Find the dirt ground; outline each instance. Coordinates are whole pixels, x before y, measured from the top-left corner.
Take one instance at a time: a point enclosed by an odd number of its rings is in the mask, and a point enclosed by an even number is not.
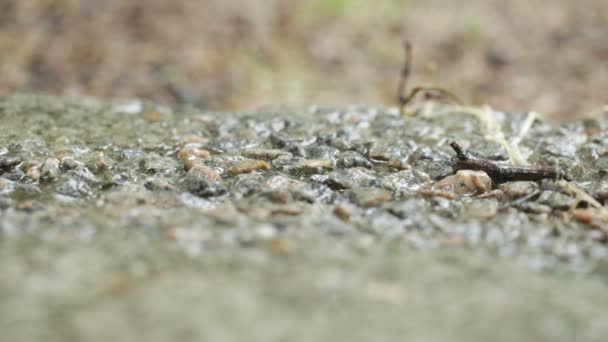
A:
[[[415,53],[413,84],[439,84],[454,91],[471,103],[485,103],[507,111],[535,110],[548,115],[566,117],[581,115],[608,102],[608,94],[605,90],[608,77],[608,2],[601,0],[578,2],[567,0],[506,1],[494,0],[472,0],[465,3],[433,0],[383,1],[351,0],[253,0],[244,2],[233,0],[175,1],[153,0],[34,0],[30,1],[0,0],[0,95],[21,91],[37,91],[66,95],[91,95],[105,97],[142,97],[165,103],[186,103],[213,109],[248,109],[271,105],[342,105],[356,103],[389,104],[393,102],[402,56],[400,42],[405,36],[413,42]]]

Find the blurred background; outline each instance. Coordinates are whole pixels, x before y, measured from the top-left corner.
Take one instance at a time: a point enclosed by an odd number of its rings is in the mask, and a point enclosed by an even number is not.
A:
[[[608,103],[608,0],[480,0],[456,1],[420,0],[97,0],[0,0],[0,95],[21,91],[122,98],[141,97],[168,104],[190,104],[208,109],[243,110],[282,105],[298,106],[305,105],[340,106],[350,104],[393,104],[403,56],[400,42],[405,36],[412,42],[414,49],[412,84],[441,86],[452,90],[473,104],[489,104],[502,110],[515,111],[536,110],[549,115],[569,118]]]

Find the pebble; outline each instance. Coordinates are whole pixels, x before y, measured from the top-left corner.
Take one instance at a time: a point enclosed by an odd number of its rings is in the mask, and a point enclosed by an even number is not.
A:
[[[220,180],[221,177],[219,172],[213,168],[198,164],[189,169],[188,173],[196,177],[204,178],[210,181],[215,181],[213,182]]]
[[[202,149],[194,148],[183,148],[178,151],[177,156],[182,163],[185,171],[188,171],[197,165],[200,165],[202,161],[210,157],[210,152],[206,150]]]
[[[202,197],[211,197],[220,196],[226,193],[227,191],[225,187],[217,182],[211,181],[205,176],[200,174],[194,173],[188,173],[185,178],[183,182],[187,191],[197,196]]]
[[[181,148],[177,153],[177,157],[183,162],[187,160],[198,159],[205,159],[209,157],[210,156],[210,152],[206,150],[202,149],[194,148]]]
[[[543,204],[555,209],[562,210],[567,210],[571,208],[575,201],[573,197],[567,195],[560,192],[550,190],[546,190],[541,192],[537,200],[538,204]]]
[[[432,189],[450,192],[459,195],[463,195],[482,194],[488,192],[492,189],[492,180],[484,171],[460,170],[456,174],[447,177],[436,183]]]
[[[366,208],[374,207],[382,203],[387,202],[391,200],[391,193],[384,189],[369,187],[363,187],[349,190],[349,197],[352,202],[361,207]]]
[[[7,170],[21,163],[23,159],[16,157],[0,157],[0,170]]]
[[[388,160],[386,165],[391,168],[393,168],[403,170],[412,169],[411,165],[407,163],[407,159],[405,158],[401,158],[397,159],[392,159]]]
[[[359,187],[369,187],[375,179],[373,176],[368,173],[370,171],[363,171],[363,169],[355,168],[351,168],[349,169],[332,171],[325,182],[330,188],[335,189],[349,189]]]
[[[337,159],[337,166],[343,168],[347,168],[360,167],[369,169],[373,168],[373,164],[363,156],[357,152],[353,151],[346,151],[339,155]]]
[[[268,170],[269,166],[267,162],[260,160],[249,159],[244,161],[240,162],[230,167],[227,171],[231,174],[239,174],[248,173],[259,170]]]
[[[40,180],[45,183],[49,183],[53,182],[57,180],[60,174],[60,163],[58,159],[52,158],[48,158],[42,165],[40,169]]]
[[[36,163],[31,162],[27,162],[23,167],[25,171],[26,176],[31,180],[35,182],[37,182],[40,178],[40,165]]]
[[[334,207],[333,212],[333,214],[337,216],[339,218],[344,221],[348,221],[353,214],[354,211],[352,207],[346,204],[338,204]]]
[[[327,170],[331,170],[334,168],[334,164],[331,160],[327,159],[305,159],[298,162],[295,167],[296,171],[306,174],[318,173],[322,173]]]
[[[252,159],[272,160],[276,159],[280,157],[289,157],[293,155],[288,152],[278,149],[250,149],[242,152],[242,156]]]
[[[162,190],[166,191],[169,190],[173,190],[174,188],[168,181],[164,179],[157,178],[151,177],[153,178],[148,178],[144,183],[145,188],[152,191]]]
[[[107,170],[112,167],[113,161],[102,151],[96,151],[89,154],[86,159],[86,165],[89,170],[98,174]]]
[[[540,186],[536,182],[528,181],[516,181],[512,182],[508,182],[501,185],[500,188],[506,196],[510,199],[516,199],[530,194],[538,190]]]
[[[430,176],[424,172],[413,169],[410,169],[388,174],[379,180],[379,185],[383,188],[393,191],[394,193],[402,196],[412,194],[418,192],[418,191],[427,187],[432,183]]]
[[[140,160],[139,166],[144,173],[151,174],[169,174],[176,170],[177,165],[174,159],[167,157],[161,156],[154,152],[148,154]]]
[[[75,169],[82,164],[81,162],[76,160],[73,156],[65,156],[61,158],[60,162],[60,166],[61,170],[66,171]]]
[[[15,183],[9,180],[2,178],[0,178],[0,195],[7,194],[11,193],[15,188]]]
[[[282,175],[276,175],[270,177],[262,182],[261,187],[264,190],[292,189],[298,187],[304,186],[307,184],[304,182],[298,181]]]
[[[80,181],[66,175],[61,182],[56,188],[55,191],[59,194],[67,196],[76,198],[87,197],[92,195],[91,189],[87,183],[83,181]]]

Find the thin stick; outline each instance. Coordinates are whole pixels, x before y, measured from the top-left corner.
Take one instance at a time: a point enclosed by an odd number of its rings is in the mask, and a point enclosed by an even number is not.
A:
[[[408,40],[404,40],[402,44],[403,44],[404,54],[404,61],[397,90],[397,102],[401,109],[405,106],[408,96],[406,95],[408,82],[411,71],[412,50],[410,42]]]
[[[463,102],[457,95],[446,89],[434,86],[420,86],[413,88],[411,92],[407,92],[409,78],[411,74],[412,56],[412,50],[411,43],[407,40],[403,41],[404,56],[403,67],[401,71],[397,92],[397,102],[400,109],[402,112],[404,107],[408,104],[420,93],[436,93],[443,97],[448,99],[457,104],[463,104]]]
[[[494,183],[501,183],[509,181],[520,181],[524,180],[531,181],[539,181],[543,179],[561,179],[570,180],[570,177],[562,170],[556,167],[548,166],[519,166],[502,164],[495,161],[478,156],[470,152],[455,142],[449,143],[456,153],[456,157],[452,161],[452,167],[454,171],[469,169],[470,170],[484,171],[491,177]]]

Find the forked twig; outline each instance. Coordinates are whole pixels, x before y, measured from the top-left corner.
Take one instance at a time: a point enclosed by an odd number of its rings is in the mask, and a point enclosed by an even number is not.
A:
[[[411,45],[409,41],[405,40],[403,41],[404,57],[403,67],[402,69],[397,90],[397,100],[399,105],[401,109],[408,100],[408,96],[406,95],[407,85],[411,71],[411,62],[412,58]]]
[[[525,166],[507,165],[488,159],[479,156],[465,149],[456,142],[451,142],[450,145],[457,154],[452,160],[452,167],[454,171],[470,169],[471,170],[484,171],[489,175],[493,182],[497,184],[509,181],[539,181],[543,179],[560,179],[571,180],[564,170],[557,167],[549,166]]]
[[[407,105],[420,93],[436,93],[442,97],[450,100],[458,104],[462,104],[463,102],[459,97],[450,91],[441,87],[433,86],[418,86],[413,88],[409,93],[407,92],[409,78],[411,73],[412,57],[412,48],[409,41],[405,40],[403,43],[404,57],[403,67],[401,71],[397,92],[397,102],[401,111]]]

